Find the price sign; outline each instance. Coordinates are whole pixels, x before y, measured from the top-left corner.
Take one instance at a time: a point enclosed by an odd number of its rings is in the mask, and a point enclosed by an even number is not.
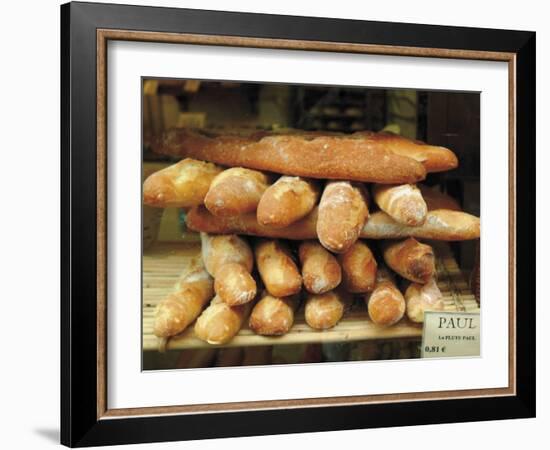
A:
[[[480,318],[479,313],[473,313],[441,312],[431,311],[425,313],[421,353],[423,358],[435,358],[465,356],[480,356]]]

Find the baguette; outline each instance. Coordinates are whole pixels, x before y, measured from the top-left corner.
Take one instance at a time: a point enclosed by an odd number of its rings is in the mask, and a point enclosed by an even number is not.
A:
[[[424,320],[424,311],[444,311],[444,306],[443,297],[433,277],[430,281],[425,284],[411,283],[405,292],[406,310],[407,315],[410,320],[417,323],[422,323]]]
[[[404,315],[406,306],[404,297],[396,286],[392,277],[388,270],[384,267],[379,267],[377,274],[376,286],[372,293],[365,295],[365,301],[367,304],[368,313],[370,318],[375,324],[383,326],[391,326],[398,322]]]
[[[309,292],[315,294],[321,294],[326,292],[332,290],[340,284],[342,275],[341,269],[339,264],[335,257],[316,241],[303,241],[299,247],[299,255],[302,271],[302,276],[305,289]]]
[[[237,166],[295,176],[312,178],[384,183],[413,183],[426,178],[426,156],[433,154],[427,149],[423,152],[425,145],[411,144],[414,151],[408,150],[409,156],[399,155],[400,149],[407,141],[402,138],[397,140],[380,133],[362,136],[330,135],[301,133],[282,135],[261,135],[247,137],[226,135],[211,137],[205,134],[185,129],[173,129],[167,131],[153,143],[153,150],[157,153],[197,158],[232,167]]]
[[[205,267],[212,277],[216,277],[218,269],[225,264],[234,263],[243,265],[249,273],[253,270],[253,254],[251,249],[246,240],[240,236],[234,234],[220,235],[209,235],[206,233],[201,233],[201,247],[202,257]]]
[[[282,242],[274,240],[264,240],[257,243],[255,250],[256,263],[262,280],[268,293],[276,297],[285,297],[296,294],[300,291],[302,283],[302,279],[298,269],[287,247]]]
[[[286,334],[292,326],[294,321],[294,314],[299,303],[299,295],[295,295],[287,297],[275,297],[265,292],[260,300],[257,302],[252,311],[249,320],[249,326],[255,333],[260,335],[275,336]]]
[[[361,241],[357,241],[346,253],[337,256],[341,265],[343,274],[344,285],[347,291],[351,293],[365,293],[373,290],[375,286],[377,269],[377,263],[372,252],[365,242]]]
[[[167,339],[184,331],[199,315],[206,304],[214,296],[213,284],[213,280],[205,269],[201,261],[196,261],[185,274],[182,275],[175,286],[174,291],[161,301],[157,306],[154,313],[154,319],[153,332],[159,339],[159,350],[164,352],[166,345]]]
[[[244,168],[234,167],[224,171],[214,178],[204,199],[205,206],[211,213],[217,216],[233,216],[245,213],[256,211],[259,202],[262,195],[269,185],[269,177],[265,174],[261,172]]]
[[[458,241],[476,239],[480,237],[480,218],[461,211],[455,211],[443,209],[438,210],[428,211],[424,224],[416,227],[411,227],[397,223],[389,216],[385,213],[381,211],[371,214],[368,221],[361,232],[361,237],[373,239],[393,239],[409,237],[449,241]]]
[[[223,171],[223,169],[211,163],[186,158],[179,162],[154,173],[149,176],[145,181],[143,185],[143,201],[145,205],[162,208],[171,207],[190,207],[202,204],[211,184],[215,177]]]
[[[322,194],[319,206],[316,228],[319,240],[324,247],[335,253],[344,253],[352,246],[359,237],[360,232],[368,218],[368,208],[364,189],[347,181],[328,182]]]
[[[343,316],[346,309],[350,302],[350,295],[341,290],[327,292],[323,294],[308,294],[306,298],[305,307],[305,319],[307,324],[312,328],[319,330],[329,329],[335,326]]]
[[[422,163],[427,173],[447,171],[458,167],[458,160],[455,154],[450,150],[444,147],[428,145],[422,141],[416,140],[411,140],[390,132],[382,132],[376,133],[369,131],[361,131],[353,134],[352,137],[363,139],[370,139],[376,141],[378,145],[388,149],[394,154],[410,158]]]
[[[412,226],[422,225],[426,219],[427,207],[420,190],[414,185],[409,184],[399,185],[385,185],[375,184],[372,189],[373,199],[379,207],[397,222],[405,225]]]
[[[394,239],[410,237],[449,241],[458,241],[474,239],[478,239],[480,235],[480,219],[465,212],[440,209],[442,210],[429,211],[423,225],[416,227],[411,227],[397,223],[392,218],[382,211],[370,214],[369,219],[361,231],[360,237],[367,239]],[[317,208],[303,219],[287,227],[281,228],[268,227],[258,224],[255,214],[247,214],[232,218],[218,218],[212,215],[203,207],[199,206],[191,209],[187,217],[187,224],[190,229],[216,234],[238,233],[248,235],[295,240],[317,239],[316,226],[318,213]]]
[[[253,266],[253,256],[252,251],[245,240],[236,235],[209,236],[205,233],[201,233],[202,251],[203,260],[208,271],[215,279],[214,286],[215,293],[230,306],[243,304],[252,301],[256,295],[257,290],[255,281],[251,274]]]
[[[277,227],[285,227],[301,219],[311,212],[318,200],[320,195],[319,188],[314,182],[297,177],[282,176],[272,185],[266,189],[260,200],[257,210],[257,220],[262,225]]]
[[[243,305],[234,306],[230,306],[226,303],[217,295],[197,319],[194,328],[195,335],[200,339],[210,344],[219,345],[229,342],[240,330],[251,308],[251,302]]]
[[[235,306],[250,302],[256,297],[257,287],[254,279],[244,265],[236,263],[229,263],[220,267],[217,272],[214,284],[215,293],[230,306]]]
[[[435,273],[435,258],[433,250],[431,246],[419,242],[413,238],[409,238],[402,241],[394,241],[383,243],[383,255],[385,263],[393,270],[406,279],[418,283],[425,284],[432,278]]]

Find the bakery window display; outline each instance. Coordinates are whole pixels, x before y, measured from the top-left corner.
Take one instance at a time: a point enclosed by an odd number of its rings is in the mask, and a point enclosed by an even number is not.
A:
[[[156,131],[143,157],[166,158],[165,166],[149,175],[143,183],[143,205],[151,208],[176,208],[185,214],[185,233],[174,233],[171,239],[157,239],[143,250],[143,344],[145,369],[194,367],[225,365],[226,348],[237,348],[243,355],[255,348],[262,349],[262,364],[272,364],[418,357],[425,311],[479,311],[479,304],[468,286],[469,271],[459,266],[471,248],[462,243],[480,238],[480,217],[463,208],[470,200],[461,196],[460,181],[447,174],[460,171],[460,152],[387,131],[300,129],[294,125],[305,122],[294,116],[291,102],[300,86],[288,86],[287,105],[279,105],[278,118],[286,117],[284,125],[260,123],[262,105],[253,105],[240,116],[232,110],[211,112],[217,100],[209,91],[222,89],[213,82],[200,82],[198,90],[179,99],[187,114],[197,107],[207,120],[210,114],[220,123],[203,130],[184,126]],[[261,91],[263,85],[242,85],[242,95],[247,98],[253,90]],[[480,178],[474,169],[468,180]],[[357,110],[354,120],[368,113]]]

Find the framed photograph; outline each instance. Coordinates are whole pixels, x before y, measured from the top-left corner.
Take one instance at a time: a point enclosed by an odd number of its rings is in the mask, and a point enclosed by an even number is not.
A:
[[[61,442],[70,447],[535,417],[535,36],[532,32],[71,2],[61,7],[62,219]]]

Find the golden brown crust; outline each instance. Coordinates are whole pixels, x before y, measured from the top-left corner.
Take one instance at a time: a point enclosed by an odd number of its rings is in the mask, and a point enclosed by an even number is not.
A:
[[[334,289],[340,284],[342,275],[340,265],[334,256],[329,252],[317,241],[305,241],[300,244],[299,251],[299,257],[301,265],[304,286],[307,291],[314,294],[321,294]]]
[[[305,319],[307,324],[312,328],[320,330],[328,329],[334,327],[340,320],[343,316],[346,309],[349,306],[350,298],[348,294],[341,290],[331,291],[322,294],[308,294],[306,298],[305,307]]]
[[[219,297],[230,306],[234,306],[244,304],[250,302],[255,298],[257,289],[255,280],[244,265],[237,263],[229,263],[222,266],[218,269],[214,283],[214,290]]]
[[[153,146],[155,152],[165,154],[192,157],[230,166],[238,166],[295,176],[326,179],[340,179],[356,181],[386,183],[413,183],[425,178],[426,170],[422,163],[408,156],[400,155],[396,152],[403,144],[380,134],[369,136],[351,136],[319,135],[303,133],[280,135],[269,135],[261,137],[223,136],[211,137],[185,129],[174,129],[166,132]],[[426,147],[413,143],[415,149]],[[409,152],[417,157],[417,153]]]
[[[240,330],[244,321],[251,309],[252,302],[243,305],[235,306],[230,306],[216,296],[209,305],[196,320],[194,328],[195,334],[198,338],[205,341],[210,344],[217,345],[224,344],[230,341]]]
[[[299,302],[299,295],[287,297],[275,297],[270,295],[266,292],[254,307],[249,318],[249,326],[255,333],[260,335],[275,336],[286,334],[292,327],[294,320],[294,314]]]
[[[287,247],[282,242],[275,240],[261,240],[256,244],[255,249],[256,264],[262,280],[268,292],[275,297],[285,297],[296,294],[300,291],[302,284],[302,279],[298,269]]]
[[[411,140],[393,133],[387,132],[376,133],[369,131],[355,132],[352,136],[375,141],[379,145],[398,155],[409,157],[423,164],[427,172],[438,172],[450,170],[458,167],[458,160],[455,154],[450,150],[444,147],[428,145],[421,141],[417,140]]]
[[[392,218],[382,211],[379,211],[370,215],[369,219],[361,232],[361,237],[372,239],[394,239],[408,237],[450,241],[457,241],[475,239],[479,238],[480,234],[480,219],[465,212],[440,209],[441,210],[428,211],[424,224],[416,227],[411,227],[397,223]]]
[[[145,205],[164,208],[167,207],[190,207],[202,204],[213,179],[224,170],[214,164],[187,158],[175,164],[160,170],[150,175],[145,181],[143,185],[143,201]]]
[[[425,284],[411,283],[405,292],[406,308],[407,315],[410,320],[414,322],[421,323],[424,321],[424,313],[427,311],[440,311],[444,310],[444,306],[443,297],[436,283],[434,277]]]
[[[201,264],[190,270],[179,279],[175,287],[174,292],[170,294],[158,304],[155,310],[155,318],[153,328],[153,333],[158,337],[165,338],[176,335],[184,330],[200,313],[205,305],[214,295],[212,279]]]
[[[409,184],[399,185],[385,185],[375,184],[372,188],[373,198],[377,205],[397,222],[409,226],[418,226],[424,223],[428,209],[420,190],[414,185]]]
[[[368,217],[368,210],[366,194],[362,186],[345,181],[327,182],[319,204],[316,229],[319,240],[324,247],[333,252],[338,253],[346,252],[356,241]]]
[[[392,277],[384,267],[378,269],[376,286],[372,293],[368,294],[365,298],[368,308],[368,313],[371,320],[378,325],[385,326],[391,326],[398,322],[404,315],[406,307],[405,299],[395,284]]]
[[[269,185],[269,178],[265,173],[245,168],[235,167],[226,170],[222,172],[214,178],[204,199],[204,203],[207,209],[213,214],[217,216],[234,216],[255,211],[262,196]]]
[[[338,259],[341,265],[343,274],[344,285],[347,291],[353,293],[365,293],[373,290],[376,282],[377,263],[372,252],[365,242],[361,241],[357,241],[347,252],[338,256]]]
[[[319,186],[312,181],[297,177],[282,176],[272,185],[263,194],[258,205],[257,212],[257,219],[260,224],[275,227],[285,227],[305,217],[315,206],[319,198],[320,193]]]
[[[206,233],[201,233],[201,247],[202,259],[207,270],[213,277],[217,277],[217,270],[225,264],[234,263],[242,264],[248,272],[251,272],[253,267],[253,253],[247,241],[242,237],[235,234],[217,235],[209,235]]]
[[[409,238],[402,241],[389,241],[384,243],[383,248],[383,254],[384,260],[389,267],[403,277],[411,281],[423,284],[428,282],[435,275],[435,256],[431,246],[419,242],[413,238]]]
[[[428,211],[425,223],[417,227],[409,227],[398,223],[385,213],[380,211],[370,214],[369,219],[361,231],[360,238],[371,239],[394,239],[410,237],[450,241],[456,241],[478,239],[480,235],[480,219],[465,212],[445,210]],[[268,227],[258,224],[255,214],[247,214],[232,218],[218,218],[212,215],[203,207],[199,206],[191,209],[187,217],[187,224],[190,229],[216,234],[238,233],[248,235],[296,240],[317,239],[316,227],[317,217],[317,207],[305,218],[287,227],[281,228]]]

